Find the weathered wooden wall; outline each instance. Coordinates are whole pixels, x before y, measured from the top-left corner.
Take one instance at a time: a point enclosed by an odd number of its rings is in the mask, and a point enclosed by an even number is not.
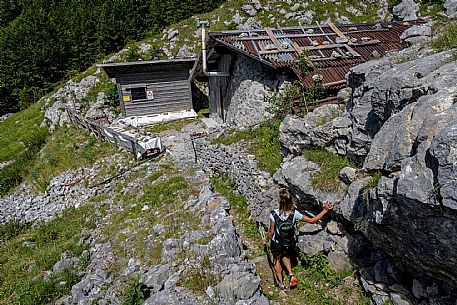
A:
[[[192,109],[192,101],[191,88],[189,78],[189,70],[186,65],[176,64],[170,65],[161,65],[160,67],[148,66],[148,70],[139,72],[129,71],[129,73],[118,74],[116,78],[120,88],[136,87],[139,85],[143,85],[148,88],[152,88],[154,99],[152,100],[147,99],[127,102],[122,101],[122,96],[123,92],[119,92],[121,103],[121,108],[125,116],[143,115]]]

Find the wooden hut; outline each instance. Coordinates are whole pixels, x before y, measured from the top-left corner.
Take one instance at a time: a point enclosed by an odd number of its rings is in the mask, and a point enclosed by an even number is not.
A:
[[[110,78],[115,78],[120,101],[121,109],[124,116],[142,116],[146,115],[180,111],[192,109],[191,78],[192,78],[191,71],[195,62],[195,58],[180,59],[153,61],[146,61],[100,64],[96,66],[102,68]]]

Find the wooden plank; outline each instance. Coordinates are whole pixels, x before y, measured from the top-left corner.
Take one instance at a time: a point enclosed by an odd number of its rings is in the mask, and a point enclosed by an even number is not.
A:
[[[346,44],[346,49],[353,55],[351,56],[357,57],[361,57],[361,55],[354,50],[351,46],[347,45]]]
[[[337,36],[339,37],[348,39],[348,37],[347,37],[338,29],[336,25],[331,22],[328,22],[328,25],[332,31],[334,31]]]
[[[323,45],[313,46],[306,46],[299,49],[311,51],[316,50],[316,51],[320,50],[329,49],[343,48],[347,48],[349,46],[346,44],[326,44],[328,45],[321,44]],[[265,55],[283,53],[292,53],[296,52],[295,48],[291,49],[286,49],[279,51],[260,51],[259,54],[261,55]],[[353,43],[352,46],[362,46],[378,44],[381,42],[378,40],[370,40],[372,41]],[[359,56],[361,56],[360,55],[351,48],[352,51]]]
[[[292,41],[292,46],[295,51],[299,54],[301,54],[302,53],[304,49],[298,45],[298,43],[294,41]]]
[[[310,38],[315,37],[328,36],[328,35],[332,36],[336,35],[335,33],[331,33],[323,34],[320,33],[316,34],[309,34],[305,33],[307,34],[283,34],[275,36],[277,39],[290,38]],[[259,40],[268,40],[270,36],[257,36],[253,37],[248,37],[234,38],[238,41],[242,41]]]
[[[279,50],[282,50],[282,47],[280,43],[276,38],[271,28],[265,28],[265,30],[268,35],[270,39],[276,47],[278,51]]]

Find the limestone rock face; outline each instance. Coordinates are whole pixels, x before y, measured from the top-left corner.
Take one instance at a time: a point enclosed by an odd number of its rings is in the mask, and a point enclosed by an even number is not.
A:
[[[362,262],[361,279],[365,289],[372,293],[375,304],[382,304],[389,298],[399,304],[416,304],[422,298],[433,304],[452,304],[457,286],[457,256],[454,249],[457,245],[457,171],[457,64],[451,52],[443,52],[430,55],[426,52],[412,56],[414,47],[394,55],[365,63],[353,68],[348,77],[348,84],[353,89],[345,110],[323,125],[316,123],[330,116],[328,110],[318,109],[302,118],[287,116],[280,126],[282,148],[287,155],[275,179],[287,184],[297,200],[297,208],[305,210],[328,200],[334,203],[334,219],[350,225],[350,230],[364,237],[356,240],[352,234],[335,234],[335,228],[331,227],[327,230],[331,235],[318,228],[304,230],[299,245],[301,250],[310,255],[323,251],[327,253],[332,266],[344,268],[350,265],[345,263]],[[340,172],[343,192],[327,193],[312,185],[312,176],[320,171],[319,166],[304,159],[302,150],[313,146],[329,149],[348,156],[363,166],[361,170],[345,168]],[[404,33],[403,38],[428,37],[430,33],[427,27],[417,27]],[[416,283],[413,288],[399,285],[404,273],[414,276]],[[364,252],[371,247],[360,246],[360,240],[364,240],[374,248],[370,258],[355,254]],[[336,149],[338,139],[343,139],[340,150]]]
[[[393,7],[393,14],[395,19],[403,21],[407,21],[416,20],[417,18],[417,13],[419,10],[419,5],[412,0],[404,0],[399,4]]]
[[[439,184],[439,192],[442,199],[442,205],[457,211],[457,183],[456,179],[457,175],[457,121],[454,121],[447,127],[440,131],[440,132],[433,140],[430,149],[430,161],[433,165],[434,173]]]
[[[348,77],[349,86],[353,88],[353,95],[347,105],[347,109],[352,122],[352,128],[349,135],[348,155],[355,160],[363,161],[370,150],[372,140],[384,124],[390,117],[406,108],[404,115],[407,116],[406,111],[413,111],[406,106],[417,101],[422,96],[434,94],[452,82],[453,64],[445,65],[452,60],[452,52],[443,52],[395,65],[393,59],[384,59],[368,62],[353,68]],[[397,126],[397,131],[401,126],[401,118],[396,118],[389,124]]]
[[[457,256],[453,250],[457,245],[455,237],[457,222],[456,161],[457,149],[457,109],[456,105],[457,83],[456,70],[457,64],[446,51],[403,63],[396,64],[388,58],[355,67],[349,78],[353,88],[353,95],[348,105],[348,111],[353,123],[349,138],[348,152],[355,159],[363,160],[363,171],[370,173],[378,172],[383,174],[374,186],[372,178],[359,178],[350,184],[345,199],[335,207],[335,211],[346,219],[378,248],[388,254],[406,270],[419,278],[428,278],[444,291],[443,295],[453,295],[457,284]],[[428,294],[425,289],[409,292],[379,284],[383,277],[369,279],[363,280],[365,288],[376,292],[381,302],[386,287],[391,291],[390,297],[400,303],[409,302],[417,295],[442,304],[449,304],[448,297],[436,298],[431,288]]]
[[[330,105],[324,105],[313,110],[302,118],[294,115],[289,115],[281,122],[280,129],[280,141],[285,154],[299,155],[305,148],[312,147],[330,147],[336,152],[344,155],[346,151],[347,136],[349,132],[352,122],[347,116],[339,116],[344,112],[338,105],[332,104]]]

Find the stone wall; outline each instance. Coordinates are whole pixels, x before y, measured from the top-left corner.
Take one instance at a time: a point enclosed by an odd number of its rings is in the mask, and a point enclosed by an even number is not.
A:
[[[235,61],[233,75],[230,85],[224,97],[224,105],[225,121],[230,125],[236,128],[250,127],[272,118],[272,114],[267,111],[269,106],[268,97],[279,90],[286,80],[285,75],[280,74],[264,66],[256,61],[240,55]]]
[[[202,166],[212,174],[227,174],[236,183],[238,191],[245,197],[248,202],[251,211],[251,215],[257,220],[268,223],[268,217],[269,213],[277,204],[278,188],[273,184],[273,180],[268,173],[262,171],[257,168],[257,163],[254,156],[247,153],[240,148],[221,144],[219,145],[213,145],[206,138],[194,139],[195,148],[200,165]]]

